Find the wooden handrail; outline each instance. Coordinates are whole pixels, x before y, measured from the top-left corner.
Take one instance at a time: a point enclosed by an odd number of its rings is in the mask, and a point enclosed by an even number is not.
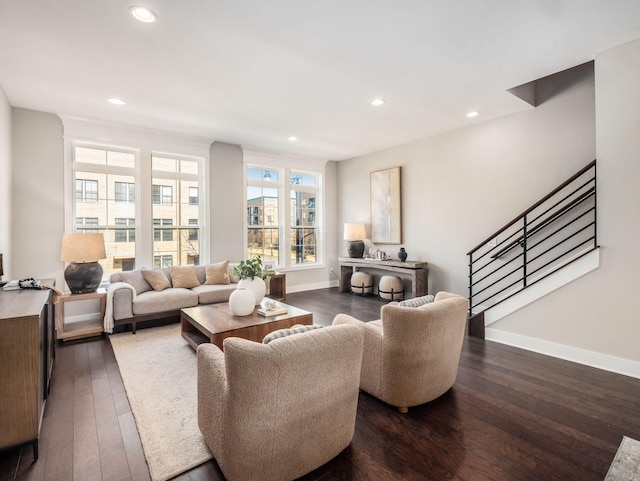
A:
[[[498,236],[514,224],[520,221],[525,216],[534,210],[582,175],[590,169],[594,167],[596,163],[595,159],[587,165],[541,199],[512,220],[503,227],[491,235],[468,252],[467,255],[470,255],[485,245]]]
[[[559,210],[538,223],[527,232],[526,237],[528,238],[534,235],[577,206],[595,194],[595,187],[592,187],[568,204]],[[523,234],[496,253],[490,256],[491,258],[496,259],[502,256],[516,247],[521,244],[525,236]]]

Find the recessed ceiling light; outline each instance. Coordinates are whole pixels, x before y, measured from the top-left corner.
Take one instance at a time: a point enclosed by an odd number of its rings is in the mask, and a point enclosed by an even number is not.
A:
[[[380,106],[384,104],[385,102],[385,100],[380,98],[378,98],[371,101],[371,105],[374,106]]]
[[[156,21],[157,16],[154,12],[149,9],[145,7],[139,6],[134,6],[130,8],[131,15],[138,20],[145,23],[151,23]]]
[[[298,140],[298,138],[294,136],[290,136],[289,138],[288,136],[288,140],[292,142],[294,142]]]
[[[471,111],[466,114],[466,117],[471,118],[475,117],[479,115],[479,112],[475,111]]]
[[[110,98],[106,100],[108,102],[115,105],[124,105],[127,103],[122,100],[117,98]]]

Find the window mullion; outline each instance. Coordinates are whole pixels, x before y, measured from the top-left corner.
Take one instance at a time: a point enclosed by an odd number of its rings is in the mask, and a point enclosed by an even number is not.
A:
[[[290,177],[290,169],[283,169],[283,174],[280,181],[281,185],[279,189],[279,205],[282,212],[282,217],[280,221],[280,230],[279,235],[281,240],[280,259],[284,259],[284,263],[280,263],[285,267],[291,267],[291,213],[290,198],[291,186],[289,181]],[[283,238],[285,242],[281,242]]]
[[[136,197],[138,199],[136,203],[136,216],[139,220],[136,235],[136,258],[139,264],[137,268],[153,266],[153,232],[152,209],[152,196],[151,187],[152,183],[151,170],[151,152],[147,150],[142,150],[139,155],[138,164],[138,177]]]

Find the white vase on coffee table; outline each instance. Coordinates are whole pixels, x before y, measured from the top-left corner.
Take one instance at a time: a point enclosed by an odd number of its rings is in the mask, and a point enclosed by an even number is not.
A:
[[[238,288],[244,288],[249,290],[253,292],[255,299],[255,305],[259,305],[264,297],[266,293],[266,284],[264,280],[260,277],[255,277],[252,279],[248,278],[242,279],[238,282]]]
[[[232,292],[229,298],[229,306],[231,311],[234,316],[245,316],[249,315],[253,312],[255,305],[255,298],[253,292],[250,290],[239,286],[236,290]]]

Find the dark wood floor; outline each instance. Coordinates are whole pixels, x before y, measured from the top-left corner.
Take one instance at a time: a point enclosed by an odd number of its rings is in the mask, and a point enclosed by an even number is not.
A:
[[[449,392],[434,402],[411,409],[404,415],[365,393],[360,394],[355,436],[350,446],[331,462],[301,479],[305,481],[361,480],[443,480],[494,481],[531,480],[594,481],[603,479],[624,434],[640,440],[640,380],[614,374],[475,338],[467,338],[463,349],[457,382]],[[0,452],[0,480],[94,481],[149,480],[149,475],[134,422],[111,347],[106,339],[59,345],[54,372],[52,393],[46,407],[40,444],[40,459],[33,464],[31,447]],[[381,303],[375,299],[338,293],[336,288],[287,295],[287,302],[314,311],[315,323],[330,324],[336,312],[347,312],[366,321],[378,318]],[[182,481],[224,480],[213,460],[175,479]]]

